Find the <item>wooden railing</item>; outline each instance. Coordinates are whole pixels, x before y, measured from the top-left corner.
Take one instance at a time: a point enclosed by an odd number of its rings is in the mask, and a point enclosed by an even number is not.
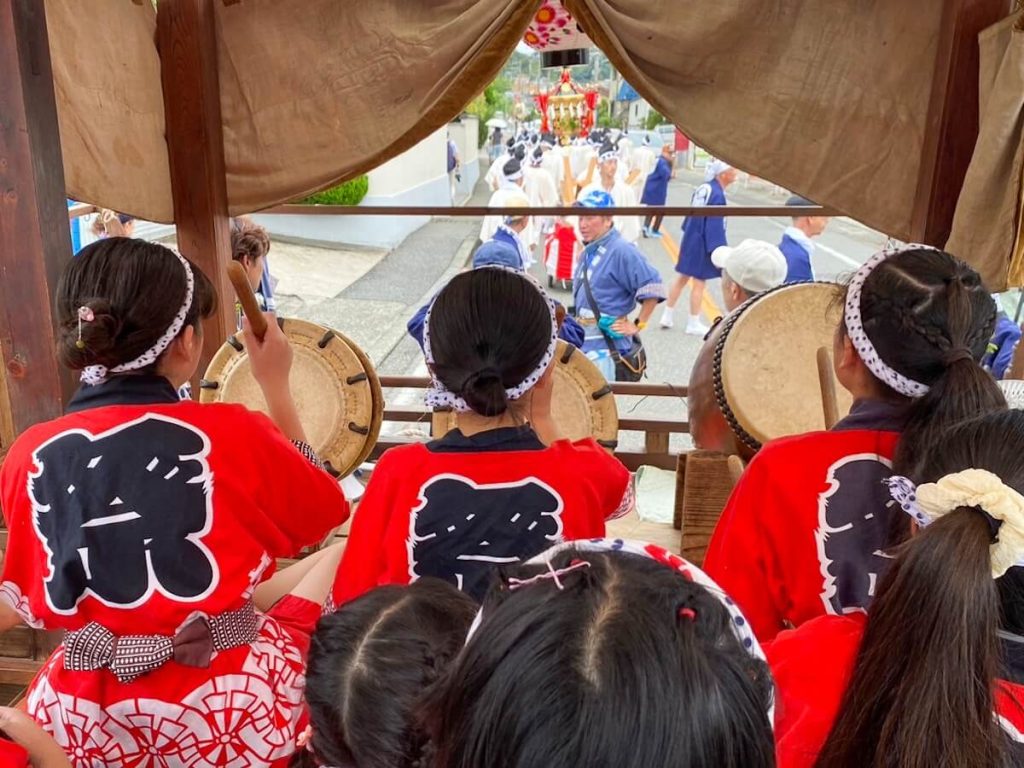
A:
[[[633,472],[642,465],[650,465],[669,470],[676,470],[677,456],[670,451],[670,439],[672,434],[688,434],[690,424],[684,420],[655,418],[633,418],[619,416],[619,432],[641,432],[644,436],[644,447],[642,451],[633,451],[620,448],[614,453]],[[683,409],[679,400],[686,400],[687,387],[668,384],[624,383],[611,384],[613,394],[617,397],[654,397],[671,398],[672,404],[668,407],[677,412]],[[440,419],[445,416],[444,412],[433,412],[428,407],[385,407],[384,423],[411,423],[430,427],[431,435],[436,433]],[[409,389],[424,390],[429,386],[430,378],[411,376],[380,376],[383,389]],[[369,459],[375,460],[388,448],[413,442],[422,442],[422,438],[391,435],[382,435]]]

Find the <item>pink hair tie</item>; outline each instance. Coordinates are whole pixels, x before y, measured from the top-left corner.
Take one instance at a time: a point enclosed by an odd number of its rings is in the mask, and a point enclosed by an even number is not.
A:
[[[546,564],[548,570],[531,578],[523,580],[516,578],[510,578],[508,581],[510,591],[539,582],[543,580],[552,580],[560,591],[565,589],[560,580],[560,577],[577,570],[584,568],[590,567],[590,563],[587,561],[576,559],[568,566],[561,569],[555,570],[549,560]]]

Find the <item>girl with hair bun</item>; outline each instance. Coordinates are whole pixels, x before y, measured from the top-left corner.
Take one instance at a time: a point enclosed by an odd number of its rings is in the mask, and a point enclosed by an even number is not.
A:
[[[914,476],[922,454],[951,424],[1007,407],[995,380],[979,365],[996,320],[996,307],[976,271],[948,253],[927,246],[915,245],[876,254],[857,271],[842,294],[843,318],[835,334],[833,357],[837,379],[855,397],[851,412],[830,430],[771,440],[750,462],[729,500],[711,539],[704,564],[709,573],[740,603],[762,641],[824,613],[842,614],[866,608],[889,561],[886,550],[907,536],[906,520],[889,507],[883,481],[893,472]]]
[[[408,583],[426,575],[441,578],[478,598],[485,591],[495,565],[523,560],[562,540],[603,535],[605,520],[628,513],[633,505],[631,478],[626,469],[591,438],[573,442],[561,438],[551,418],[552,372],[558,329],[554,305],[532,278],[502,267],[483,267],[455,276],[436,297],[425,318],[424,351],[433,380],[426,399],[429,406],[447,406],[459,412],[459,428],[432,442],[391,448],[378,462],[354,520],[334,586],[333,601],[338,606],[379,584]]]
[[[1024,767],[1024,613],[1021,609],[1024,552],[1024,412],[1015,410],[989,414],[949,429],[921,450],[915,476],[889,478],[890,506],[918,530],[897,550],[867,613],[818,617],[797,629],[781,633],[767,650],[780,695],[777,726],[779,765],[783,768],[931,768]]]
[[[263,340],[242,334],[253,371],[273,420],[238,405],[180,401],[175,390],[194,374],[202,351],[202,319],[212,315],[217,301],[211,283],[196,265],[162,245],[112,236],[85,247],[67,266],[57,289],[60,362],[81,374],[82,383],[61,417],[29,428],[12,444],[0,473],[0,503],[9,532],[0,583],[0,630],[19,624],[67,633],[28,689],[27,712],[57,740],[75,766],[161,764],[183,766],[241,764],[266,767],[291,757],[304,712],[302,696],[305,651],[336,568],[338,552],[327,549],[274,576],[275,558],[292,556],[346,519],[349,510],[337,484],[309,448],[287,383],[292,349],[273,320]]]

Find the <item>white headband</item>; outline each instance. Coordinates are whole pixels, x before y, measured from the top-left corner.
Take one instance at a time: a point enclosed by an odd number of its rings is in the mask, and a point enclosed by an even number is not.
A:
[[[685,579],[701,586],[725,608],[730,617],[730,626],[734,635],[750,656],[767,664],[766,657],[747,620],[737,605],[715,581],[698,567],[680,556],[660,546],[635,540],[598,538],[594,539],[561,542],[527,561],[525,565],[545,565],[549,567],[549,572],[509,586],[517,588],[548,578],[561,590],[559,578],[583,566],[583,563],[577,563],[557,571],[551,569],[551,561],[563,551],[574,549],[581,553],[592,552],[618,552],[640,556],[652,559],[680,573]],[[467,634],[467,645],[483,622],[482,607],[478,612]],[[774,730],[774,700],[766,713]]]
[[[184,267],[186,278],[186,291],[183,303],[171,324],[155,344],[132,361],[118,365],[109,369],[102,365],[93,365],[85,367],[81,372],[80,380],[86,384],[94,386],[106,381],[108,373],[121,373],[141,369],[154,363],[181,331],[187,314],[192,304],[194,292],[194,276],[188,261],[173,249],[169,249]]]
[[[515,181],[519,179],[523,178],[523,172],[521,168],[520,169],[511,174],[503,174],[503,178],[507,181]]]
[[[547,304],[550,312],[552,329],[548,348],[535,369],[520,384],[504,390],[508,401],[517,401],[536,384],[547,370],[554,358],[557,347],[558,328],[555,305],[535,280],[521,272],[503,265],[485,265],[476,269],[499,269],[515,275],[527,281],[534,286]],[[440,381],[431,368],[431,384],[426,393],[425,403],[432,408],[450,407],[457,412],[471,412],[472,410],[462,397],[448,390]],[[425,358],[429,368],[435,363],[431,347],[430,322],[436,296],[426,314],[423,330],[423,342]]]
[[[895,391],[911,398],[920,398],[929,391],[929,386],[909,378],[898,372],[882,360],[864,329],[861,310],[861,295],[865,281],[875,268],[889,258],[904,251],[925,249],[935,251],[939,250],[929,246],[918,244],[910,244],[902,248],[886,249],[875,254],[857,270],[848,286],[844,315],[847,333],[861,359],[872,374]]]
[[[599,155],[599,162],[603,163],[609,160],[619,160],[619,157],[616,150],[612,150],[603,153]]]

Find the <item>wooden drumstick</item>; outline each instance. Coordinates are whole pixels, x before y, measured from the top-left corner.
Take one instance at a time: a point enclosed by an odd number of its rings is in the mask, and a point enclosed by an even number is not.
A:
[[[241,263],[233,260],[228,266],[228,274],[244,313],[249,322],[251,330],[257,339],[262,339],[267,329],[267,322],[259,306],[245,271]]]
[[[839,412],[830,350],[824,346],[817,349],[817,365],[819,382],[822,400],[823,412],[826,429],[831,429],[839,419]]]

